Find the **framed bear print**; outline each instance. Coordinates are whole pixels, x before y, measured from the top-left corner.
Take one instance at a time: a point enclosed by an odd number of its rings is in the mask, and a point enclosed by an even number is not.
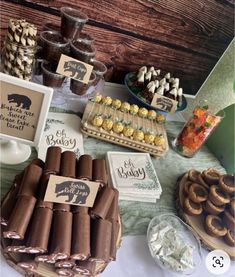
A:
[[[17,141],[32,146],[38,146],[42,135],[48,112],[53,92],[53,89],[48,87],[14,77],[6,74],[0,73],[0,85],[1,89],[0,110],[0,137],[5,139]]]

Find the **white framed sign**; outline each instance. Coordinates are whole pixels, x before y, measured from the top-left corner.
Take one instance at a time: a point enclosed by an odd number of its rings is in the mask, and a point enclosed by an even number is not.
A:
[[[12,140],[10,139],[32,146],[36,146],[39,144],[44,128],[53,93],[53,89],[48,87],[14,77],[6,74],[0,73],[0,86],[1,90],[0,109],[0,137],[5,139]]]

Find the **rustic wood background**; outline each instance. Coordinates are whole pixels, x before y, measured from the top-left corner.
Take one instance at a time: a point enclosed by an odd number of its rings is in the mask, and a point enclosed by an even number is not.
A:
[[[95,39],[95,44],[97,51],[97,58],[107,65],[111,73],[111,81],[122,83],[124,75],[129,71],[133,71],[144,65],[153,65],[166,71],[172,72],[176,76],[180,78],[185,92],[189,94],[195,94],[233,38],[234,34],[234,14],[235,0],[229,0],[105,0],[66,0],[62,1],[43,0],[39,1],[1,1],[1,45],[2,45],[7,27],[9,18],[24,18],[38,27],[41,32],[44,22],[51,21],[60,24],[60,7],[65,6],[77,7],[87,14],[90,19],[85,28]]]

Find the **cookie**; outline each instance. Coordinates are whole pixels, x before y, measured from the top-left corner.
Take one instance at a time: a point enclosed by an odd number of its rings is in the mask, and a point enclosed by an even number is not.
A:
[[[208,168],[210,169],[205,170],[202,172],[202,176],[206,183],[210,185],[218,185],[219,181],[219,179],[221,176],[221,175],[217,170],[213,168]]]
[[[209,198],[213,204],[217,206],[221,206],[229,203],[230,202],[230,198],[229,195],[222,191],[219,186],[213,185],[210,187]]]
[[[235,177],[234,175],[226,174],[222,176],[219,179],[219,185],[223,191],[229,194],[231,194],[235,193]]]
[[[224,211],[223,220],[224,224],[229,228],[227,229],[234,230],[235,228],[235,217],[231,215],[229,211],[227,210]]]
[[[185,213],[187,213],[187,214],[192,216],[199,215],[201,214],[203,210],[202,207],[201,203],[194,203],[191,199],[190,200],[187,196],[184,201],[183,208]]]
[[[201,172],[193,169],[188,172],[188,176],[189,180],[190,180],[195,183],[201,184],[202,185],[207,189],[209,189],[209,185],[204,181],[201,175]]]
[[[208,214],[217,215],[223,212],[225,208],[225,205],[219,206],[214,205],[208,198],[207,200],[204,204],[203,206],[203,210],[207,212]]]
[[[206,201],[208,197],[208,193],[206,189],[203,186],[196,183],[192,183],[189,188],[189,197],[193,202],[198,203]]]
[[[207,215],[205,221],[205,229],[208,235],[215,237],[220,237],[225,236],[227,232],[227,228],[225,227],[221,218],[215,215]]]
[[[224,238],[225,242],[230,246],[234,247],[235,245],[235,232],[231,231],[233,230],[228,230],[228,231]]]

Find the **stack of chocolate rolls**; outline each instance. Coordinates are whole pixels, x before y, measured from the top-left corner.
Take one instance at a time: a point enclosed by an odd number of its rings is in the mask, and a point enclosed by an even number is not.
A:
[[[118,191],[107,184],[107,175],[105,161],[101,159],[94,159],[89,155],[83,155],[77,160],[74,152],[69,151],[61,152],[61,148],[53,146],[48,148],[45,163],[38,159],[34,160],[26,167],[22,173],[16,176],[12,186],[2,202],[1,207],[2,241],[4,246],[4,250],[8,255],[11,253],[18,253],[18,266],[31,270],[35,270],[40,262],[52,264],[55,272],[59,275],[66,276],[72,276],[77,274],[91,276],[97,273],[96,264],[102,262],[105,266],[108,262],[116,259],[117,243],[120,226],[118,202]],[[44,198],[49,179],[51,175],[58,175],[66,177],[98,182],[100,185],[94,204],[92,208],[83,206],[46,202]]]

